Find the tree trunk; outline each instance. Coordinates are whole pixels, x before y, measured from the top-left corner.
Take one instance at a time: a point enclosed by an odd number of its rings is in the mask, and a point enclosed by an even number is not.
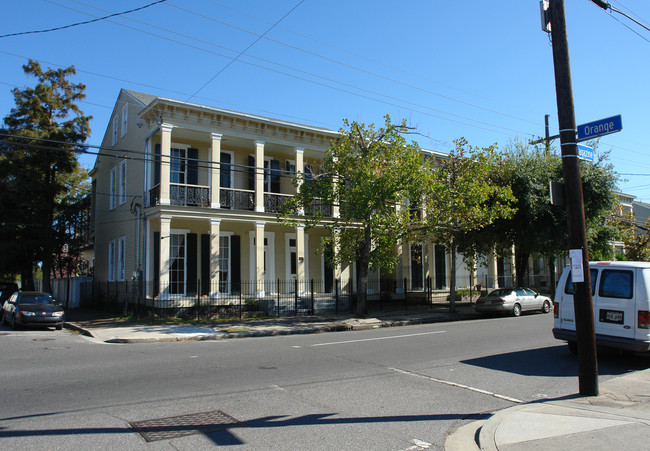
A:
[[[364,230],[364,243],[362,247],[359,259],[359,271],[357,285],[357,304],[356,313],[357,317],[362,318],[368,317],[367,300],[367,292],[369,268],[370,252],[372,242],[371,241],[371,237],[370,230],[367,226]]]
[[[42,271],[43,283],[42,290],[47,293],[52,293],[51,280],[53,253],[53,232],[54,206],[55,201],[53,193],[52,197],[48,199],[47,210],[47,222],[45,232],[45,239],[43,244],[42,267]],[[50,170],[48,174],[48,194],[53,192],[56,171],[50,163]]]
[[[551,296],[555,297],[554,296],[556,287],[555,266],[555,257],[556,256],[552,255],[548,257],[548,268],[550,276],[550,284]]]
[[[519,249],[515,249],[515,261],[516,283],[517,286],[522,287],[527,285],[524,280],[524,278],[528,270],[528,264],[530,253],[528,252],[520,251]]]
[[[455,314],[456,308],[455,310],[456,296],[456,245],[452,240],[451,249],[451,257],[450,280],[450,312]]]
[[[30,263],[29,265],[24,265],[21,269],[21,289],[27,291],[31,291],[35,290],[33,275],[33,271]]]

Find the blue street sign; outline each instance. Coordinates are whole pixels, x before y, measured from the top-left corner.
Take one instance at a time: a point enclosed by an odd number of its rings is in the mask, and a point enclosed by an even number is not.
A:
[[[593,161],[594,159],[594,153],[593,148],[582,144],[578,144],[578,155],[579,159],[587,161]]]
[[[579,125],[577,128],[577,140],[578,142],[587,140],[612,133],[622,131],[622,119],[621,115],[611,117]]]

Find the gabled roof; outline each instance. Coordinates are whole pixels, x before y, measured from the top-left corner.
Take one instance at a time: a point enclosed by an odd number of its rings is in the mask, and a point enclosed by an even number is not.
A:
[[[145,106],[149,105],[152,102],[157,98],[157,96],[152,95],[130,90],[124,89],[122,90],[127,93],[139,101]]]

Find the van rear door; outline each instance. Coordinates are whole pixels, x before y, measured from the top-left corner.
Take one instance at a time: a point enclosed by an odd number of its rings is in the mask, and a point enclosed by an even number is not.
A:
[[[562,289],[562,295],[559,301],[559,327],[563,329],[572,330],[576,330],[575,322],[574,303],[574,291],[571,273],[569,270],[564,287],[557,287]],[[597,281],[598,273],[598,268],[590,267],[590,273],[592,292],[593,297]]]
[[[633,268],[602,268],[600,272],[600,279],[598,283],[598,290],[595,297],[595,313],[596,333],[601,334],[629,338],[634,338],[636,325],[635,302],[635,283],[637,270]]]

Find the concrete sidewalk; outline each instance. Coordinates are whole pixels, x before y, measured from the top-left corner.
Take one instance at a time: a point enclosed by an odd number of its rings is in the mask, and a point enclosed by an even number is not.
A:
[[[596,397],[575,396],[530,403],[498,411],[486,420],[473,422],[460,428],[447,438],[445,445],[446,451],[489,450],[509,451],[514,450],[574,450],[578,449],[595,450],[650,450],[650,369],[612,379],[600,384],[600,395]]]
[[[224,323],[204,324],[139,324],[72,310],[66,313],[65,327],[107,343],[137,343],[212,340],[236,338],[358,330],[462,320],[481,317],[473,310],[473,305],[466,303],[458,303],[455,313],[450,313],[447,305],[420,311],[379,312],[363,320],[350,315],[298,316]]]

